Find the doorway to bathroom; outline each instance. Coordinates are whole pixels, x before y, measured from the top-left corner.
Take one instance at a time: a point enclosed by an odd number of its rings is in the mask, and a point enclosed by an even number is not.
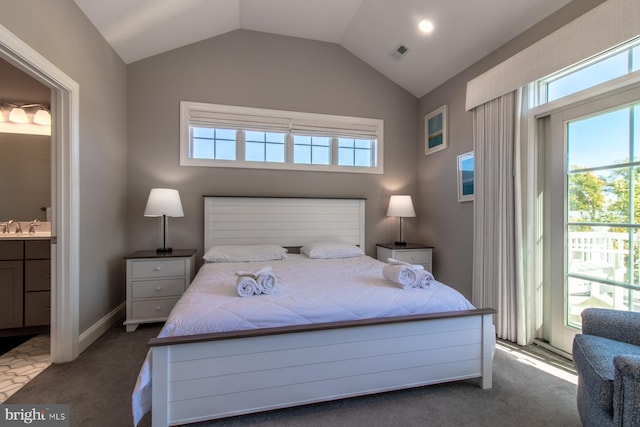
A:
[[[2,269],[0,295],[0,346],[4,336],[13,336],[31,334],[37,326],[41,327],[36,332],[48,331],[50,312],[50,284],[51,280],[49,239],[51,228],[51,151],[50,89],[25,73],[4,60],[0,59],[0,180],[3,184],[0,188],[0,259]]]
[[[51,235],[50,248],[51,288],[50,343],[51,359],[54,364],[73,360],[79,353],[78,313],[79,251],[79,87],[77,83],[44,57],[16,36],[5,27],[0,24],[0,57],[46,86],[50,90],[52,127],[51,132]]]
[[[51,161],[52,157],[50,107],[51,89],[8,62],[0,58],[0,168],[0,179],[5,185],[0,186],[0,385],[0,404],[50,365],[51,282]]]

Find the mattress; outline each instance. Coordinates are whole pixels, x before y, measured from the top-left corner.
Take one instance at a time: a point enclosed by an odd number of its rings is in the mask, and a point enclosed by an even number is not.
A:
[[[473,305],[460,293],[435,279],[426,289],[404,289],[384,279],[382,269],[385,264],[368,256],[338,259],[310,259],[302,255],[292,254],[284,260],[246,263],[216,263],[204,264],[187,290],[175,306],[158,337],[179,336],[283,326],[410,315],[475,309]],[[277,291],[272,295],[238,296],[235,271],[255,271],[266,266],[271,266],[277,281]],[[133,396],[133,410],[135,424],[150,408],[151,359],[147,357],[139,376]]]

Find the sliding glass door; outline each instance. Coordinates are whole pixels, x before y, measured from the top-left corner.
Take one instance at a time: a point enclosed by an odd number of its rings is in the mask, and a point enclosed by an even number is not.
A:
[[[634,89],[570,107],[555,113],[545,120],[548,125],[544,147],[545,260],[546,308],[550,345],[570,353],[573,337],[581,328],[581,312],[587,307],[600,307],[640,311],[640,89]]]

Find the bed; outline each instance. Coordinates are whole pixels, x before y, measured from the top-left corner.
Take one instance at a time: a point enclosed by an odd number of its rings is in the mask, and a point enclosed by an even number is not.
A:
[[[434,279],[427,289],[402,289],[384,280],[381,273],[383,263],[363,255],[334,258],[332,251],[329,259],[311,259],[304,255],[288,253],[285,259],[244,262],[205,263],[169,317],[158,338],[150,341],[150,352],[142,368],[133,396],[134,423],[152,406],[152,426],[175,425],[443,382],[478,378],[480,388],[491,388],[495,335],[492,323],[493,308],[475,308],[460,294]],[[204,197],[205,251],[215,246],[270,244],[291,248],[308,247],[310,242],[342,242],[347,246],[364,248],[365,199],[348,199]],[[237,295],[234,271],[255,270],[269,266],[278,279],[277,293],[242,298]]]

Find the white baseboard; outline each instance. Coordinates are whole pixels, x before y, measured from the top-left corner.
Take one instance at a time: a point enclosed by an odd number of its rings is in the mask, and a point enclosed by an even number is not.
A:
[[[123,302],[109,313],[85,331],[79,336],[79,353],[82,353],[86,349],[112,326],[121,319],[123,318],[126,306],[126,302]]]

